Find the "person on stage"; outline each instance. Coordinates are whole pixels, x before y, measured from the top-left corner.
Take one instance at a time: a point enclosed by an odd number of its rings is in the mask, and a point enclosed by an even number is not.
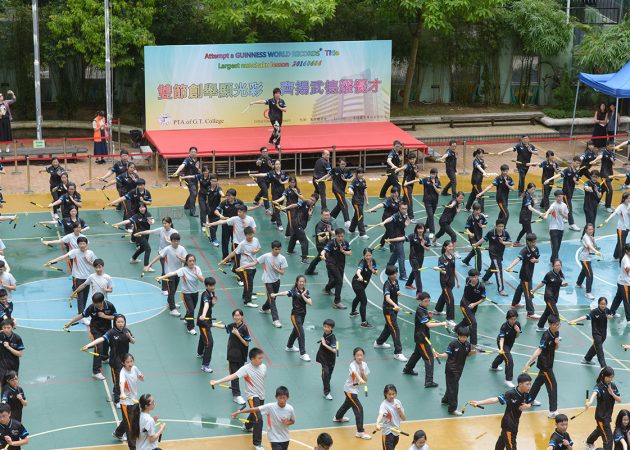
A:
[[[273,130],[268,142],[274,145],[277,150],[281,150],[280,144],[281,136],[281,129],[283,118],[283,114],[287,109],[285,101],[281,97],[281,88],[273,88],[273,98],[266,100],[258,100],[250,102],[250,105],[257,104],[263,104],[269,106],[268,117],[271,123]]]

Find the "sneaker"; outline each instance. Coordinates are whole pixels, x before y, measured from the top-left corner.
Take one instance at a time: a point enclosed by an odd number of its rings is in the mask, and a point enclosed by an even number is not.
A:
[[[347,309],[347,307],[344,303],[340,302],[338,303],[333,303],[332,307],[334,308],[332,309],[338,309],[342,310]]]
[[[585,443],[585,449],[588,450],[595,450],[595,448],[594,444],[590,444],[586,442]]]
[[[508,296],[508,293],[507,293],[503,290],[502,290],[497,293],[501,296],[506,297]]]
[[[535,400],[531,402],[531,405],[534,406],[541,406],[541,402],[536,400]]]
[[[367,440],[371,440],[372,438],[373,437],[369,434],[365,432],[357,432],[355,435],[355,437],[360,439]]]
[[[271,216],[272,216],[272,211],[270,209],[266,209],[265,212],[266,215]]]
[[[256,300],[258,298],[257,294],[252,294],[251,296],[251,300]]]
[[[311,359],[309,355],[305,353],[305,354],[300,355],[300,359],[306,362],[311,362]]]
[[[373,325],[368,322],[362,322],[360,325],[361,328],[365,328],[368,329],[373,328]]]
[[[462,264],[467,267],[470,267],[470,262],[468,261],[462,260]]]
[[[501,371],[503,370],[503,366],[499,366],[495,368],[495,367],[490,366],[489,369],[491,371],[497,371],[495,372]]]
[[[533,320],[540,319],[540,315],[534,313],[534,314],[527,315],[526,319]]]
[[[105,380],[105,378],[103,374],[99,372],[97,373],[93,373],[91,377],[97,380]]]
[[[196,358],[200,359],[203,358],[203,354],[196,354]]]
[[[335,294],[331,291],[327,289],[323,289],[323,294],[331,296]]]
[[[402,373],[406,375],[417,376],[418,376],[418,372],[415,371],[411,369],[406,369],[406,368],[402,370]]]
[[[246,402],[243,397],[239,395],[240,396],[234,396],[233,398],[233,402],[240,405],[245,405],[246,403]]]
[[[196,335],[197,333],[195,329],[193,328],[194,329],[187,330],[187,333],[192,335]]]
[[[124,436],[119,436],[115,434],[117,433],[113,432],[112,434],[113,438],[120,441],[125,441]]]
[[[349,315],[351,318],[355,318],[355,317],[359,316],[359,312],[357,311],[351,311]]]
[[[581,359],[583,360],[579,363],[585,365],[595,365],[595,362],[591,360],[590,361],[585,359]]]
[[[276,320],[272,322],[272,325],[277,328],[281,328],[282,326],[281,322],[278,320]]]
[[[366,234],[362,235],[361,236],[360,234],[359,239],[365,240],[368,240],[369,238],[370,237]]]
[[[448,326],[448,327],[453,328],[455,328],[456,324],[453,320],[448,320],[446,321]]]
[[[244,282],[239,280],[238,283],[237,281],[238,286],[242,287],[244,286]]]
[[[437,383],[433,382],[428,382],[430,383],[425,383],[424,388],[435,388],[439,386]]]
[[[220,245],[220,243],[215,239],[216,240],[212,240],[211,243],[214,247],[219,247]]]
[[[284,231],[284,230],[283,226],[278,226],[277,229],[279,231]]]
[[[131,264],[136,264],[140,262],[139,260],[131,258],[130,261]]]
[[[177,309],[173,309],[169,311],[169,313],[171,316],[175,316],[177,317],[181,316],[181,314]]]
[[[306,271],[304,274],[308,276],[314,276],[318,275],[318,272],[316,271],[311,271],[313,272]]]
[[[387,349],[391,347],[391,345],[387,343],[386,342],[382,344],[378,344],[377,341],[374,341],[373,346],[374,348]]]
[[[555,419],[560,413],[557,411],[550,411],[547,417],[551,419]]]
[[[486,281],[484,279],[483,281],[486,286],[489,285],[491,285],[495,283],[490,279]]]
[[[547,329],[543,327],[539,327],[537,326],[535,331],[538,332],[545,332],[546,330]]]
[[[445,315],[445,312],[441,311],[434,310],[432,313],[434,315]]]
[[[332,401],[333,399],[332,395],[329,393],[327,394],[325,394],[324,397],[327,401],[328,400]]]
[[[213,373],[213,369],[208,366],[201,365],[201,371],[207,373]]]
[[[156,272],[154,271],[156,270],[151,267],[148,268],[143,270],[146,272]]]
[[[591,293],[586,293],[585,296],[585,298],[590,299],[595,299],[595,296]]]
[[[569,226],[569,229],[573,231],[580,231],[580,228],[575,224]]]
[[[168,290],[163,290],[162,293],[162,295],[167,296],[168,296],[169,293]]]
[[[516,387],[515,386],[513,382],[509,380],[505,380],[504,383],[507,387],[512,388]]]
[[[402,362],[407,362],[408,360],[408,359],[404,354],[400,353],[398,354],[394,354],[394,359],[395,359]]]
[[[302,264],[310,264],[310,260],[307,258],[302,258],[301,261]]]
[[[288,352],[299,352],[299,348],[295,347],[296,346],[288,347],[289,346],[285,347],[285,351]]]
[[[351,223],[350,221],[346,221],[345,223],[344,221],[344,226],[347,230],[349,228]]]
[[[614,316],[614,318],[619,318],[622,316],[618,313],[615,313]]]
[[[408,280],[408,277],[405,275],[401,275],[399,278],[399,280],[406,281]]]
[[[451,415],[457,416],[461,416],[464,414],[459,410],[455,410],[451,412],[448,413]]]
[[[581,289],[584,287],[580,284],[576,284],[575,287],[576,288]]]
[[[251,308],[258,308],[259,305],[250,301],[250,302],[245,303],[244,306]]]
[[[117,409],[121,409],[121,403],[119,402],[115,404],[115,405]]]
[[[80,320],[82,321],[81,322],[85,325],[89,326],[91,322],[91,318],[84,318]]]
[[[264,314],[271,314],[271,310],[270,309],[266,310],[264,310],[261,306],[258,310],[259,313]]]
[[[345,416],[339,419],[337,419],[334,415],[332,421],[335,422],[342,423],[349,422],[350,419],[347,417],[345,417]]]
[[[433,240],[434,238],[434,233],[430,233],[428,237],[429,237],[430,240]]]

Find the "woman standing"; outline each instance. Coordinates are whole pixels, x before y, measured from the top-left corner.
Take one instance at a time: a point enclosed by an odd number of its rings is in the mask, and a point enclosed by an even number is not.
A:
[[[601,148],[606,146],[607,139],[606,138],[607,132],[608,114],[607,109],[605,103],[601,103],[598,109],[594,115],[594,125],[592,134],[594,143],[596,148]]]
[[[474,151],[473,156],[474,156],[472,173],[471,178],[472,189],[467,201],[465,210],[469,211],[476,200],[480,204],[482,213],[484,210],[484,199],[482,195],[477,199],[477,195],[483,190],[482,186],[483,178],[487,176],[496,176],[497,174],[485,172],[486,166],[483,157],[485,152],[483,148],[479,148]]]
[[[132,235],[135,239],[136,249],[130,260],[131,265],[139,262],[138,257],[144,252],[144,264],[145,270],[150,272],[155,271],[149,267],[151,248],[149,244],[149,235],[145,233],[141,234],[139,233],[148,231],[155,221],[144,203],[140,203],[138,213],[126,220],[111,225],[115,228],[118,228],[123,225],[127,225],[132,224],[133,228]]]
[[[106,128],[106,124],[105,115],[103,111],[97,111],[94,119],[92,123],[92,127],[94,131],[93,137],[94,143],[94,155],[96,158],[96,164],[103,164],[107,161],[102,157],[108,155],[106,136],[105,130]]]
[[[454,316],[454,305],[453,288],[457,285],[458,290],[460,287],[459,279],[455,267],[455,256],[454,258],[455,245],[453,241],[447,240],[442,244],[441,255],[438,259],[438,264],[437,268],[440,273],[440,281],[441,293],[436,304],[433,314],[438,315],[444,314],[442,310],[446,309],[447,324],[451,327],[455,327]]]
[[[367,297],[365,292],[366,288],[370,281],[372,275],[377,273],[378,269],[375,261],[374,261],[372,256],[373,250],[369,247],[364,249],[363,253],[363,257],[360,261],[354,277],[352,279],[352,287],[355,293],[355,297],[353,301],[350,316],[352,318],[360,314],[361,318],[361,322],[360,326],[363,328],[374,328],[367,320],[366,312],[367,304]],[[359,312],[357,312],[357,307],[359,308]]]
[[[586,441],[587,448],[594,448],[594,444],[597,439],[601,437],[604,445],[604,450],[613,450],[613,435],[610,424],[611,424],[614,405],[622,400],[617,387],[613,382],[615,375],[614,368],[607,366],[602,368],[599,374],[594,388],[590,398],[586,404],[586,408],[589,408],[597,397],[597,404],[595,413],[596,427],[594,431],[589,435]]]
[[[292,298],[291,321],[293,325],[293,329],[289,337],[285,350],[288,352],[300,352],[300,359],[306,362],[311,362],[310,356],[306,353],[304,329],[303,325],[305,321],[306,311],[306,305],[312,305],[312,301],[310,293],[305,287],[306,279],[304,275],[298,275],[293,288],[288,291],[273,293],[270,296],[275,299],[278,296],[287,296]],[[293,346],[297,339],[299,348]]]
[[[521,229],[512,247],[519,247],[523,245],[520,242],[521,238],[527,236],[527,234],[532,233],[532,229],[531,225],[532,221],[532,213],[535,213],[542,217],[543,213],[535,209],[535,206],[538,201],[538,197],[534,198],[533,196],[536,190],[536,185],[533,183],[529,183],[523,196],[522,205],[519,216],[519,222],[521,225]]]
[[[11,127],[12,116],[10,106],[15,103],[17,98],[12,90],[8,90],[6,95],[11,95],[12,99],[6,100],[1,92],[0,95],[0,143],[5,142],[6,144],[6,152],[10,153],[10,144],[13,139]]]
[[[594,236],[594,226],[590,223],[586,225],[584,234],[581,241],[582,246],[579,255],[579,259],[582,267],[576,282],[576,288],[582,288],[582,283],[586,278],[586,289],[585,298],[592,300],[595,298],[592,292],[592,286],[594,277],[592,267],[592,255],[602,255],[597,249]]]
[[[128,436],[128,441],[135,443],[136,450],[159,450],[158,444],[166,426],[163,422],[157,425],[158,416],[150,416],[150,412],[155,409],[155,402],[151,394],[145,394],[140,397],[137,405],[132,408],[134,418],[130,420],[131,426]]]

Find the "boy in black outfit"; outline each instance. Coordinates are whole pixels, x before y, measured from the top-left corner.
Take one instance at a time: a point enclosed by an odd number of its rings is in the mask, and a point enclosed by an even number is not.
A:
[[[502,296],[508,296],[504,289],[503,270],[502,264],[505,248],[508,245],[512,245],[510,236],[505,227],[505,223],[501,220],[496,220],[495,225],[495,229],[487,233],[484,238],[488,243],[488,252],[490,257],[491,263],[482,279],[487,284],[491,284],[490,279],[493,273],[495,273],[498,293]]]
[[[480,247],[484,240],[483,235],[483,230],[487,225],[487,221],[485,217],[482,213],[482,206],[476,202],[472,206],[473,212],[468,218],[465,227],[466,233],[469,237],[469,241],[472,247],[471,251],[469,253],[461,262],[468,267],[472,258],[475,257],[475,269],[479,272],[482,268],[482,255]]]
[[[2,403],[8,404],[11,408],[12,418],[20,422],[22,421],[22,411],[25,406],[27,406],[27,400],[23,388],[19,385],[18,374],[14,371],[8,371],[4,379],[4,388],[2,392],[2,397],[1,399]]]
[[[473,347],[478,350],[477,343],[477,327],[476,312],[479,305],[485,301],[486,297],[485,287],[479,277],[479,272],[475,269],[470,269],[465,284],[464,292],[460,304],[460,309],[463,314],[462,321],[455,326],[455,333],[459,328],[468,327],[470,334],[470,342]]]
[[[316,361],[321,364],[322,370],[323,394],[327,400],[334,400],[330,392],[330,382],[338,354],[336,337],[333,332],[335,325],[334,319],[326,319],[323,324],[324,333],[320,340],[320,346],[316,356]]]
[[[237,215],[237,208],[244,203],[236,197],[238,192],[232,188],[231,188],[226,191],[226,197],[213,212],[221,221]],[[229,245],[233,235],[232,226],[223,223],[222,228],[222,234],[221,239],[222,255],[224,259],[230,252],[230,247]]]
[[[343,279],[345,267],[345,257],[353,255],[349,244],[345,237],[345,232],[343,228],[337,228],[335,231],[335,238],[324,247],[319,256],[326,261],[329,281],[324,288],[324,292],[328,295],[333,295],[330,289],[335,288],[333,308],[338,309],[345,309],[348,307],[341,302],[341,292],[343,284]]]
[[[387,219],[395,214],[399,211],[399,206],[401,201],[400,196],[400,192],[399,187],[395,186],[391,188],[391,194],[388,198],[369,209],[368,209],[367,213],[372,213],[381,208],[383,208],[383,214],[382,212],[381,222],[383,222]],[[381,238],[380,245],[382,249],[385,243],[385,241],[390,235],[390,225],[385,225],[385,232]]]
[[[211,333],[212,323],[212,309],[217,302],[217,298],[215,293],[216,281],[213,277],[207,277],[204,281],[205,289],[201,296],[200,307],[197,320],[197,324],[200,330],[197,351],[197,356],[202,359],[201,371],[208,373],[214,372],[210,367],[214,341]]]
[[[357,168],[355,177],[351,182],[348,190],[352,197],[351,202],[354,210],[354,214],[348,232],[353,233],[358,229],[360,239],[368,239],[366,232],[364,223],[363,210],[364,205],[369,206],[368,196],[366,195],[367,185],[364,176],[364,168]]]
[[[331,216],[330,212],[327,208],[323,207],[320,213],[320,220],[315,227],[315,239],[314,239],[317,251],[317,255],[320,255],[326,246],[333,238],[334,225],[331,221]],[[319,274],[315,270],[321,258],[316,256],[311,262],[304,275],[315,275]]]
[[[569,422],[569,418],[564,414],[558,414],[555,419],[556,427],[551,437],[548,445],[547,450],[572,450],[574,442],[569,435],[567,431]]]
[[[501,327],[497,339],[498,355],[491,364],[490,370],[497,371],[501,370],[500,364],[505,362],[505,385],[511,388],[514,388],[513,379],[514,361],[511,352],[513,346],[516,338],[521,334],[521,325],[518,321],[518,312],[514,309],[510,309],[506,315],[506,320]]]
[[[457,338],[450,342],[445,353],[438,355],[447,359],[445,366],[445,373],[446,391],[441,401],[442,404],[448,405],[448,411],[450,415],[460,416],[464,413],[457,409],[459,384],[465,365],[467,357],[475,353],[475,350],[468,341],[470,333],[468,327],[462,327],[457,330]]]
[[[12,320],[6,319],[1,322],[2,333],[0,333],[0,379],[2,382],[9,371],[13,371],[19,374],[20,358],[23,356],[24,346],[23,342],[20,336],[13,332],[14,327]]]
[[[532,289],[532,281],[535,265],[539,262],[540,254],[537,244],[537,236],[533,233],[528,233],[526,237],[527,244],[520,252],[516,259],[505,270],[510,273],[514,267],[519,261],[523,261],[521,267],[519,274],[520,282],[515,291],[512,302],[512,308],[521,308],[520,302],[521,296],[525,294],[525,302],[528,319],[539,319],[540,317],[536,315],[532,299],[533,298]]]
[[[439,385],[433,381],[434,357],[436,354],[430,343],[430,329],[442,326],[447,327],[447,323],[443,322],[431,321],[432,315],[428,310],[430,302],[430,295],[426,292],[421,292],[418,298],[419,304],[416,310],[414,324],[414,335],[415,347],[413,352],[401,373],[409,375],[416,376],[419,374],[413,370],[421,357],[423,359],[425,368],[425,377],[424,388],[430,388],[436,387]]]
[[[386,343],[391,335],[394,344],[394,358],[402,362],[407,362],[408,360],[402,352],[402,346],[399,327],[397,321],[397,315],[401,308],[398,303],[399,291],[400,291],[397,278],[398,272],[397,266],[387,265],[385,272],[387,278],[383,286],[383,300],[382,309],[385,320],[385,324],[383,330],[377,339],[373,343],[373,348],[381,348],[385,349],[390,348],[390,344]]]

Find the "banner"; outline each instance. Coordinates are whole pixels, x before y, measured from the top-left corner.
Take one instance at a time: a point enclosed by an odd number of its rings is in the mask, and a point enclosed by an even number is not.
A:
[[[146,130],[165,130],[269,126],[266,105],[255,104],[248,108],[251,101],[272,99],[273,88],[280,87],[287,109],[283,118],[283,125],[389,121],[390,112],[391,72],[391,41],[350,41],[337,42],[160,46],[144,47],[145,71]]]

